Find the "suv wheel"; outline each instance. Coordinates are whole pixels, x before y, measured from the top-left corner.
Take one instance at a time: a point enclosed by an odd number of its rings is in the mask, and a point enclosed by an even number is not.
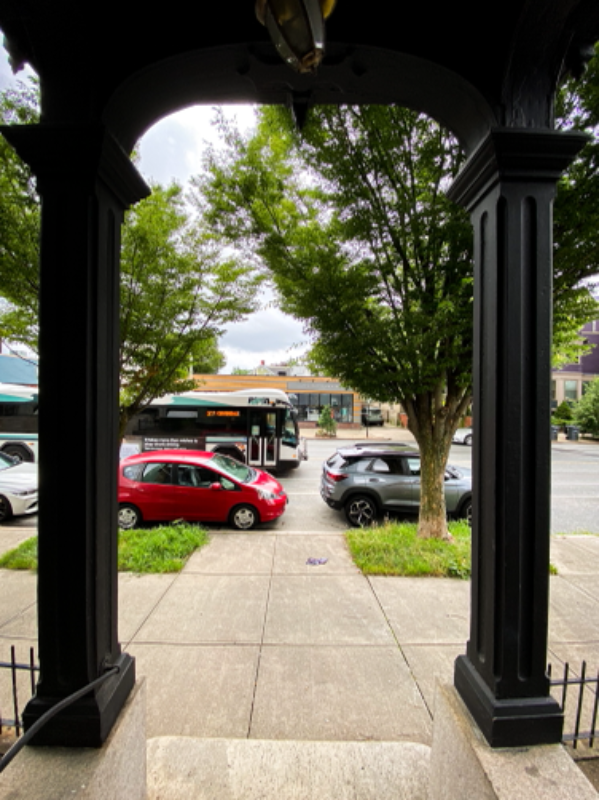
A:
[[[362,495],[355,495],[348,500],[344,507],[345,514],[348,521],[353,527],[368,527],[376,522],[378,514],[378,510],[376,504],[370,497]]]

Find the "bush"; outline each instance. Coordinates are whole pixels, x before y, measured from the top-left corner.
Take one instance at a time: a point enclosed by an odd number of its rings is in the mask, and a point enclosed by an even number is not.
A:
[[[557,408],[552,418],[552,424],[562,426],[571,423],[573,416],[573,412],[569,403],[564,400]]]
[[[595,437],[599,437],[599,377],[590,383],[585,392],[576,405],[574,409],[573,417],[575,422],[580,428],[583,433],[588,433]]]
[[[318,422],[319,431],[324,434],[331,437],[336,436],[336,432],[337,424],[335,420],[330,406],[327,405],[322,408]]]

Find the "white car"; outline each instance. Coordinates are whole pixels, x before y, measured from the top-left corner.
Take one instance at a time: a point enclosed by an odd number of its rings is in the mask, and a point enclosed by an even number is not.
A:
[[[470,446],[472,445],[472,427],[466,428],[458,428],[454,434],[452,441],[454,443],[464,444]]]
[[[38,513],[38,469],[36,464],[20,462],[10,456],[0,452],[0,522],[5,522],[13,516]]]

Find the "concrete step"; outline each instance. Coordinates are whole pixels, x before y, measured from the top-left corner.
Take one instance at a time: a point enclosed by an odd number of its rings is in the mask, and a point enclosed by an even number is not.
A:
[[[148,775],[147,800],[426,800],[428,789],[430,748],[422,744],[407,742],[354,742],[276,741],[158,737],[147,742],[147,763]]]

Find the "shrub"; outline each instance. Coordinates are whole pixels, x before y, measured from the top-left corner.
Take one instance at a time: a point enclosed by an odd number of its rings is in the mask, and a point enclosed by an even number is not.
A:
[[[319,432],[331,437],[336,436],[336,432],[337,424],[335,420],[330,406],[327,405],[322,408],[318,422]]]

